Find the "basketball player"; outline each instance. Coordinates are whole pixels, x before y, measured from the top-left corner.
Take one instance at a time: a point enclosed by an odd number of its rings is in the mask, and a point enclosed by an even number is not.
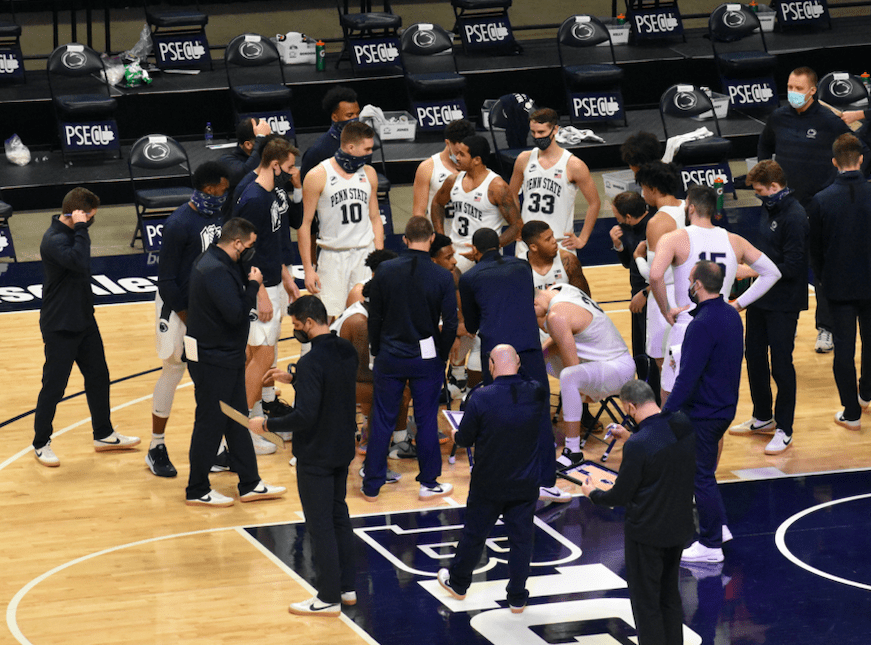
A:
[[[584,291],[587,295],[591,295],[590,288],[576,254],[559,248],[559,245],[550,226],[542,221],[532,220],[524,223],[521,232],[521,237],[528,249],[526,258],[532,267],[533,281],[536,289],[542,290],[557,284],[570,284]]]
[[[512,194],[523,192],[522,221],[538,220],[546,222],[557,235],[561,236],[564,248],[575,250],[583,248],[588,241],[597,220],[601,204],[599,195],[587,166],[582,160],[557,144],[556,135],[559,129],[557,112],[549,107],[533,111],[529,118],[529,129],[536,147],[519,155],[516,161],[510,183]],[[574,234],[575,197],[579,188],[588,204],[583,227],[580,236]],[[526,244],[519,243],[515,245],[516,257],[526,258]]]
[[[157,294],[155,299],[157,354],[164,364],[154,390],[152,414],[152,440],[145,461],[154,475],[161,477],[176,477],[177,471],[169,459],[164,439],[165,432],[176,389],[185,372],[183,359],[183,340],[186,330],[190,273],[195,259],[220,237],[223,209],[229,187],[228,171],[220,162],[210,161],[198,166],[192,177],[194,190],[190,201],[176,209],[164,224],[158,269]]]
[[[258,232],[255,245],[256,265],[263,273],[263,283],[258,291],[256,311],[252,310],[252,318],[246,352],[246,396],[249,409],[257,416],[263,416],[257,404],[263,399],[263,412],[277,416],[282,412],[275,397],[274,386],[263,386],[263,377],[276,361],[276,347],[281,328],[281,321],[289,301],[300,294],[283,259],[283,229],[280,204],[275,191],[276,185],[283,173],[290,174],[295,162],[292,145],[284,139],[274,139],[263,147],[257,178],[246,187],[234,208],[234,216],[246,219],[254,225]],[[258,455],[275,453],[276,447],[258,435],[251,435]]]
[[[649,282],[650,265],[655,255],[660,238],[664,235],[685,226],[685,203],[674,196],[681,184],[675,165],[658,161],[643,164],[636,174],[636,181],[642,188],[642,195],[646,203],[657,210],[648,223],[646,231],[646,240],[638,245],[634,253],[635,261],[640,275]],[[657,307],[647,307],[647,331],[646,354],[656,361],[661,371],[665,354],[665,343],[669,325]],[[669,269],[665,277],[669,302],[674,303],[673,275]]]
[[[515,240],[520,230],[521,222],[517,193],[511,191],[508,184],[494,172],[487,168],[484,160],[490,155],[490,146],[487,140],[479,134],[465,138],[458,146],[456,166],[461,171],[454,177],[448,177],[433,199],[431,207],[431,216],[436,233],[445,233],[445,211],[449,204],[454,212],[453,222],[449,235],[457,253],[457,267],[461,274],[473,266],[471,239],[477,229],[487,228],[499,231],[506,223],[508,228],[499,236],[500,248]]]
[[[366,258],[373,249],[383,249],[384,231],[377,203],[377,179],[375,170],[367,164],[373,150],[375,133],[367,124],[356,121],[346,124],[341,133],[341,147],[334,156],[322,162],[305,176],[303,187],[303,222],[298,232],[298,246],[305,274],[305,287],[322,300],[330,317],[334,318],[343,312],[349,291],[356,283],[368,281],[372,273],[365,265]],[[320,248],[316,271],[311,245],[311,226],[316,210],[320,219],[317,243]]]
[[[534,306],[539,326],[550,335],[551,342],[544,348],[548,373],[559,378],[565,434],[565,447],[557,462],[564,467],[579,464],[584,459],[580,447],[580,430],[584,402],[595,402],[619,392],[623,385],[635,376],[635,364],[626,344],[612,321],[590,297],[573,285],[557,285],[548,289],[536,292]]]
[[[457,146],[466,138],[475,134],[475,126],[466,119],[458,119],[448,124],[444,130],[445,142],[445,149],[425,160],[419,165],[415,175],[414,183],[412,215],[416,216],[429,217],[431,203],[435,195],[449,176],[456,175],[459,171],[455,163]],[[446,217],[451,218],[453,213],[447,213]]]
[[[782,275],[771,260],[743,238],[713,224],[711,219],[716,211],[717,194],[713,188],[694,185],[688,189],[686,208],[689,224],[686,228],[668,233],[660,238],[650,272],[651,289],[661,314],[672,327],[666,340],[670,358],[663,366],[661,380],[663,404],[673,388],[680,366],[679,350],[689,323],[692,319],[690,311],[695,305],[695,292],[691,289],[690,272],[698,260],[711,260],[724,268],[724,279],[721,294],[728,299],[740,263],[748,263],[759,275],[748,290],[732,303],[736,310],[741,311],[768,291]],[[673,270],[675,308],[671,308],[666,297],[666,273]]]

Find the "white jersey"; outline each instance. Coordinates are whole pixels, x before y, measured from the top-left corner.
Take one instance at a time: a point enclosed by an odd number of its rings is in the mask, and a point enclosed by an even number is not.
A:
[[[673,267],[675,290],[675,303],[677,307],[690,305],[690,309],[680,314],[680,319],[690,320],[689,312],[694,306],[689,297],[690,274],[694,265],[700,260],[710,260],[724,267],[724,282],[720,293],[728,300],[736,275],[738,262],[727,231],[719,226],[710,228],[691,225],[686,228],[690,244],[690,249],[687,259],[683,264]]]
[[[488,197],[488,192],[491,182],[499,176],[491,170],[481,184],[476,188],[468,192],[464,191],[462,186],[466,173],[463,171],[458,174],[450,194],[450,203],[454,211],[453,225],[450,234],[451,239],[456,249],[461,250],[467,249],[471,242],[473,234],[480,228],[489,228],[499,233],[503,225],[507,224],[497,206],[491,203]]]
[[[558,250],[557,254],[549,271],[543,275],[538,273],[534,267],[532,271],[533,282],[536,289],[543,290],[557,284],[568,284],[568,277],[561,258],[561,254]]]
[[[614,324],[605,312],[588,296],[581,290],[571,285],[566,284],[558,287],[559,292],[550,302],[548,313],[556,304],[567,302],[580,307],[591,313],[593,317],[589,325],[582,331],[574,335],[577,355],[581,361],[594,362],[601,362],[612,361],[629,354],[628,347]]]
[[[319,216],[319,230],[318,245],[331,250],[341,250],[368,247],[374,240],[374,233],[369,216],[369,203],[372,196],[372,186],[366,174],[364,166],[359,169],[347,180],[332,166],[332,159],[327,159],[319,165],[325,169],[326,175],[325,186],[318,200],[317,209]]]
[[[677,226],[677,230],[686,228],[686,223],[685,202],[683,199],[677,206],[664,206],[658,210],[664,212],[673,218]],[[674,284],[674,279],[673,270],[670,265],[666,270],[664,280],[666,285],[670,285]],[[647,252],[647,256],[648,266],[652,265],[655,253],[648,245]]]
[[[426,216],[430,218],[430,213],[431,205],[435,195],[444,183],[447,178],[455,173],[445,166],[441,159],[441,152],[432,156],[433,168],[429,184],[429,191],[426,208]],[[446,219],[449,219],[447,211],[446,213]]]
[[[564,150],[560,158],[552,167],[544,169],[539,159],[540,153],[539,148],[533,148],[523,173],[523,181],[522,185],[523,201],[521,216],[524,223],[535,220],[542,221],[548,224],[558,239],[568,231],[573,231],[575,200],[578,186],[568,181],[568,163],[572,156],[571,152]]]
[[[344,323],[347,319],[356,314],[361,314],[368,319],[368,311],[362,302],[358,301],[345,309],[341,314],[330,326],[330,331],[335,333],[336,335],[341,336],[341,330]],[[369,362],[370,368],[375,358],[370,353],[369,358]]]

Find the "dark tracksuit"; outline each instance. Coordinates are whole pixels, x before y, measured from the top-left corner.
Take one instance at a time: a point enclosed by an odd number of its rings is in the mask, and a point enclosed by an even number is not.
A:
[[[268,419],[268,430],[293,431],[293,452],[297,460],[297,481],[307,532],[310,536],[317,579],[318,598],[325,603],[340,603],[341,593],[355,590],[355,576],[353,536],[346,499],[348,467],[355,455],[356,411],[355,394],[358,357],[353,344],[331,333],[315,336],[311,342],[311,350],[298,361],[294,380],[295,400],[293,411],[289,415]]]
[[[387,457],[391,436],[396,424],[404,389],[407,382],[414,402],[414,416],[418,431],[416,442],[420,472],[416,479],[423,484],[434,485],[441,472],[441,456],[437,431],[438,397],[444,381],[445,367],[458,327],[456,292],[452,273],[432,262],[427,252],[409,249],[399,257],[380,264],[370,284],[368,329],[371,354],[375,357],[373,371],[373,407],[363,486],[365,495],[375,496],[386,481]],[[434,356],[424,356],[426,345],[432,349]]]
[[[648,214],[633,226],[625,225],[620,225],[623,232],[621,240],[624,249],[616,252],[621,263],[624,267],[629,269],[631,294],[633,298],[638,292],[647,288],[647,282],[641,275],[633,258],[633,254],[639,243],[646,240],[646,227],[653,215]],[[639,313],[631,313],[632,329],[632,351],[634,356],[643,355],[645,351],[646,335],[646,303],[644,307]]]
[[[679,564],[684,545],[693,533],[693,484],[695,472],[695,436],[690,420],[682,413],[671,414],[666,412],[642,419],[637,431],[624,444],[623,458],[615,485],[609,491],[597,490],[591,491],[590,498],[597,505],[626,507],[624,534],[627,582],[640,645],[679,645],[682,641],[683,612],[679,590]]]
[[[862,339],[861,364],[858,393],[865,400],[871,399],[871,256],[868,252],[868,241],[871,234],[871,188],[859,170],[840,174],[833,184],[816,195],[808,206],[810,226],[810,254],[815,274],[825,286],[825,292],[832,310],[834,345],[834,374],[846,420],[860,419],[861,411],[856,395],[855,347],[857,318]]]
[[[528,598],[526,587],[532,553],[535,507],[539,492],[540,467],[538,453],[540,417],[549,413],[549,393],[538,381],[516,374],[497,377],[492,384],[476,390],[469,399],[455,439],[458,446],[466,447],[475,446],[475,462],[472,472],[463,531],[450,567],[450,579],[453,587],[460,593],[465,593],[471,583],[473,570],[478,566],[486,540],[501,514],[511,547],[508,558],[509,574],[507,593],[509,605],[517,607],[524,606]]]
[[[770,207],[763,205],[758,229],[753,244],[775,263],[782,276],[766,293],[747,308],[745,347],[749,385],[753,404],[753,416],[760,420],[776,419],[779,428],[792,437],[796,398],[796,379],[793,357],[794,342],[799,312],[808,308],[808,257],[807,252],[808,222],[805,210],[792,195],[788,194]],[[770,381],[772,376],[777,386],[776,403],[772,409],[772,394]]]
[[[109,399],[110,381],[102,339],[94,315],[94,300],[91,288],[90,239],[86,223],[78,223],[71,229],[59,220],[59,216],[55,215],[41,242],[40,251],[45,276],[39,322],[45,348],[42,388],[38,396],[34,419],[34,449],[41,449],[51,438],[57,406],[63,397],[73,364],[77,364],[83,376],[86,396],[95,440],[103,439],[112,434]]]
[[[188,366],[195,388],[196,412],[189,454],[190,473],[186,494],[187,499],[196,499],[210,492],[209,473],[223,436],[227,440],[232,470],[238,474],[240,496],[255,489],[260,479],[253,445],[248,429],[225,416],[218,405],[223,401],[247,417],[248,411],[245,395],[245,353],[249,327],[249,312],[254,307],[259,284],[255,281],[248,281],[240,266],[220,247],[213,245],[206,250],[194,264],[191,273],[187,325],[187,334],[196,340],[198,357],[197,362],[188,354]]]
[[[535,291],[531,267],[528,262],[512,257],[505,257],[494,249],[483,254],[477,264],[462,275],[459,281],[460,299],[466,328],[469,333],[477,333],[481,339],[481,361],[484,384],[492,382],[489,371],[489,353],[497,344],[510,344],[521,358],[521,373],[541,383],[550,394],[548,377],[542,351],[538,325],[533,304]],[[540,435],[542,486],[551,487],[555,485],[556,468],[551,419],[549,408],[541,420]]]
[[[303,206],[302,201],[296,202],[292,201],[291,194],[296,190],[290,183],[283,187],[276,186],[274,190],[275,200],[278,205],[281,218],[281,235],[283,264],[291,266],[294,260],[290,228],[299,229],[303,218]],[[238,202],[245,190],[257,177],[256,173],[252,171],[243,177],[232,194],[232,201],[234,205]],[[302,189],[298,189],[300,196]]]
[[[696,435],[696,460],[695,497],[699,515],[699,540],[705,547],[720,548],[722,544],[722,526],[727,523],[725,510],[715,477],[719,441],[734,418],[738,401],[743,351],[743,327],[740,315],[721,297],[701,301],[691,313],[693,319],[688,326],[682,346],[680,370],[673,389],[664,406],[664,412],[683,411],[691,418]]]
[[[251,182],[243,192],[233,210],[233,216],[246,219],[256,227],[257,233],[254,264],[262,271],[264,288],[281,284],[285,245],[283,241],[282,229],[283,224],[277,197],[276,191],[268,191],[255,182]]]

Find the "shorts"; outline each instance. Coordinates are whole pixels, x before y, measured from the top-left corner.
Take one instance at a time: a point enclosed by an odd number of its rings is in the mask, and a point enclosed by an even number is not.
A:
[[[478,372],[482,372],[481,341],[480,336],[475,335],[473,339],[465,339],[471,341],[471,347],[469,351],[469,356],[467,364],[467,370]]]
[[[364,283],[372,278],[372,270],[365,266],[365,261],[369,254],[376,249],[373,243],[366,247],[337,250],[321,248],[318,258],[317,272],[320,280],[321,291],[316,295],[324,303],[329,317],[338,317],[345,310],[347,297],[353,287],[359,283]]]
[[[460,253],[460,251],[466,252],[472,248],[464,246],[460,243],[454,245],[455,252],[454,256],[457,262],[456,267],[458,271],[462,274],[466,272],[474,266],[475,266],[475,262],[464,257]]]
[[[289,303],[289,297],[282,283],[265,288],[273,308],[273,318],[267,322],[263,322],[258,318],[256,306],[249,315],[250,323],[247,345],[252,346],[273,346],[277,345],[281,330],[281,322]]]
[[[649,357],[656,359],[661,359],[665,357],[666,353],[666,343],[670,326],[661,312],[658,305],[654,299],[649,299],[647,309],[647,325],[646,352]],[[674,285],[666,285],[669,307],[673,307],[674,299]]]
[[[159,294],[155,296],[156,319],[156,349],[158,357],[163,361],[181,363],[183,354],[183,338],[186,332],[186,325],[176,313],[165,306]]]
[[[623,385],[635,376],[635,363],[628,352],[613,360],[607,361],[585,362],[575,366],[564,368],[558,352],[549,350],[546,357],[546,363],[549,374],[559,377],[564,421],[571,422],[580,421],[583,413],[583,394],[593,400],[598,401],[619,393]]]
[[[689,323],[691,319],[687,317],[685,320],[679,317],[678,321],[672,326],[667,338],[667,354],[663,363],[661,374],[661,387],[663,391],[670,393],[673,389],[679,371],[680,355],[680,349]]]

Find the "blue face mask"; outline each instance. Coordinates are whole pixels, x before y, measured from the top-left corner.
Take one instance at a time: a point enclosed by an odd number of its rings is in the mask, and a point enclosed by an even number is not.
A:
[[[792,193],[791,189],[788,187],[780,191],[771,195],[763,196],[758,196],[766,208],[770,209],[776,205],[788,195]]]
[[[372,155],[359,156],[354,156],[340,149],[335,153],[334,157],[339,166],[347,173],[354,173],[371,160]]]
[[[793,108],[799,109],[805,106],[807,102],[807,98],[805,94],[793,91],[789,91],[787,97],[790,104]]]
[[[199,190],[195,190],[192,195],[191,201],[198,212],[207,216],[213,216],[220,213],[227,199],[227,194],[220,196],[213,196]]]
[[[347,120],[343,121],[337,121],[333,122],[328,133],[333,137],[340,140],[342,132],[345,126],[349,123],[354,122],[360,120],[357,118]]]

